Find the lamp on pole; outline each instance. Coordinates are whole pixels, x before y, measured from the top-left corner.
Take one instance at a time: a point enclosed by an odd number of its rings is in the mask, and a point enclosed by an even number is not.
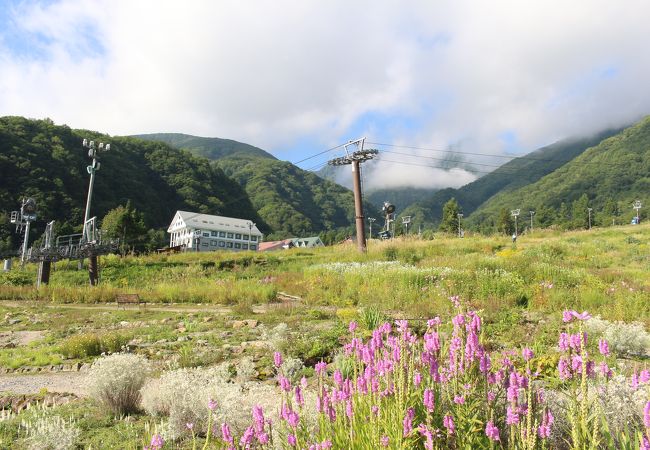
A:
[[[457,213],[458,223],[458,237],[460,238],[462,237],[461,222],[461,218],[463,217],[463,213]]]
[[[376,219],[371,217],[368,218],[369,224],[369,239],[372,239],[372,227],[373,221],[374,223]]]
[[[530,225],[531,233],[533,230],[533,216],[535,215],[535,211],[531,210],[529,211],[530,217]]]
[[[591,218],[592,208],[587,208],[588,210],[588,228],[590,231],[591,227]]]
[[[514,209],[516,210],[511,210],[511,216],[513,216],[515,221],[515,239],[518,235],[517,218],[520,214],[520,209]]]
[[[89,224],[91,203],[96,173],[100,168],[99,153],[110,151],[110,144],[105,144],[101,142],[96,146],[95,141],[84,139],[82,143],[83,148],[88,149],[88,157],[92,160],[91,165],[87,166],[87,171],[90,175],[90,179],[87,198],[82,235],[82,243],[89,243],[95,239],[91,236],[91,232]],[[91,285],[96,285],[98,280],[97,265],[97,256],[93,254],[89,258],[89,277]]]
[[[640,222],[639,209],[643,208],[642,207],[642,204],[640,200],[636,200],[633,204],[633,209],[637,210],[636,211],[636,224],[639,224]]]

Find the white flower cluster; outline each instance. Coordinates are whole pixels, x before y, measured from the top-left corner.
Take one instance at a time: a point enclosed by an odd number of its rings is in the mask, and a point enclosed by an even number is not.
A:
[[[280,323],[273,328],[269,330],[263,324],[258,327],[262,340],[267,341],[272,349],[280,349],[282,344],[286,342],[289,334],[288,327],[287,323]]]
[[[626,323],[621,321],[611,322],[598,317],[594,317],[586,322],[587,330],[595,334],[608,341],[610,349],[615,351],[620,354],[639,355],[650,355],[650,333],[646,332],[643,324],[639,322]]]
[[[401,263],[397,261],[375,261],[366,263],[358,262],[333,263],[321,264],[312,266],[309,270],[334,272],[341,274],[349,273],[364,274],[385,273],[386,271],[397,272],[403,272],[429,274],[441,276],[448,275],[453,269],[446,267],[433,267],[421,268],[411,265]]]
[[[89,370],[86,381],[90,395],[103,403],[116,414],[123,414],[135,411],[138,407],[140,400],[140,391],[151,370],[151,364],[144,356],[131,354],[122,354],[119,353],[97,359]]]
[[[163,433],[164,439],[175,440],[188,432],[186,424],[190,423],[194,425],[194,430],[202,433],[206,432],[208,419],[210,412],[208,405],[209,400],[217,401],[213,415],[213,423],[218,424],[227,422],[236,430],[242,431],[250,422],[250,416],[253,405],[259,404],[270,411],[277,410],[277,392],[275,387],[259,383],[234,383],[229,381],[229,369],[224,369],[224,365],[208,368],[179,369],[165,373],[158,379],[151,379],[142,390],[142,404],[147,413],[154,416],[168,417],[167,426]]]
[[[28,421],[21,422],[21,428],[25,430],[27,447],[32,450],[66,450],[76,448],[76,443],[81,432],[73,418],[66,420],[57,415],[51,416],[44,413],[40,413]]]

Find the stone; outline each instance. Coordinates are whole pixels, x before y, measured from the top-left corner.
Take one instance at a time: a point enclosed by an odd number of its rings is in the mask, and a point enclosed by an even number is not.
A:
[[[242,328],[246,326],[246,321],[242,320],[241,321],[237,320],[232,322],[232,328],[234,329],[238,329]]]
[[[7,321],[9,325],[13,325],[21,322],[21,319],[15,318],[14,319],[10,319]]]
[[[207,316],[203,318],[203,322],[206,323],[210,322],[214,319],[213,318],[212,316]]]
[[[184,327],[179,327],[178,329],[177,327],[177,331],[180,333],[184,333],[188,330]]]
[[[177,342],[184,342],[189,340],[189,337],[187,336],[180,336],[177,338]]]
[[[119,322],[119,324],[121,327],[128,327],[130,325],[128,321],[123,321]]]

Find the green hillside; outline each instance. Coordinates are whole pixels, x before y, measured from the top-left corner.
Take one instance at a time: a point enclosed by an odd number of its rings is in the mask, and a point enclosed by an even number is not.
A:
[[[207,159],[199,158],[160,142],[148,142],[133,138],[111,137],[93,131],[73,130],[66,126],[55,125],[51,120],[31,120],[20,117],[0,117],[0,171],[2,178],[0,185],[0,244],[6,248],[15,248],[17,236],[7,221],[6,213],[19,208],[22,196],[31,196],[37,200],[39,217],[33,228],[33,236],[41,235],[46,221],[56,220],[62,233],[80,229],[83,218],[89,179],[86,169],[89,159],[81,144],[84,138],[111,143],[111,151],[102,155],[101,166],[96,178],[91,213],[101,218],[110,210],[129,201],[142,214],[147,228],[166,228],[177,209],[189,210],[254,219],[268,232],[268,228],[257,215],[247,195],[237,183],[231,180],[218,168],[211,165]]]
[[[214,163],[244,187],[258,213],[278,234],[299,236],[316,231],[332,230],[352,226],[354,219],[354,199],[351,191],[335,183],[323,180],[311,172],[303,170],[288,162],[240,156],[221,159]]]
[[[538,212],[535,218],[541,226],[555,224],[567,227],[577,227],[586,226],[587,214],[587,207],[592,207],[595,223],[604,224],[611,224],[613,220],[619,223],[629,223],[634,212],[631,207],[632,201],[639,199],[648,204],[650,187],[650,116],[635,125],[605,140],[583,152],[571,161],[534,183],[514,190],[504,191],[493,197],[473,213],[470,220],[475,224],[493,222],[503,208],[510,209],[520,208],[524,211],[534,210]]]
[[[159,139],[197,154],[202,154],[213,160],[213,165],[223,171],[242,186],[249,196],[256,211],[274,232],[269,238],[280,238],[340,230],[341,237],[349,233],[354,220],[354,199],[351,191],[333,182],[325,180],[288,162],[278,160],[261,149],[233,141],[215,138],[196,138],[192,136],[175,134],[143,135],[147,139]]]
[[[466,216],[474,211],[483,203],[498,193],[513,191],[523,186],[533,183],[567,163],[590,147],[594,146],[606,138],[621,130],[608,130],[586,138],[563,140],[530,153],[524,158],[517,158],[510,161],[488,174],[471,183],[457,189],[449,188],[440,190],[427,199],[417,203],[403,211],[402,215],[412,215],[415,223],[422,222],[432,224],[438,224],[442,215],[442,209],[445,203],[453,197],[457,200]]]
[[[276,159],[274,156],[263,150],[254,146],[236,141],[227,139],[201,137],[178,133],[154,133],[133,136],[140,139],[164,142],[176,148],[189,150],[192,154],[214,160],[229,156],[239,156],[244,155],[272,159]]]

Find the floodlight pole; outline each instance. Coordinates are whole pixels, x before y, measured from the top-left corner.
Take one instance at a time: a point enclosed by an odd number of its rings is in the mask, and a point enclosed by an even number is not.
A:
[[[368,217],[369,225],[369,238],[372,239],[372,227],[373,221],[374,223],[376,219],[371,217],[369,219]]]
[[[592,208],[587,208],[588,210],[588,229],[591,230],[591,216]]]
[[[516,209],[511,211],[511,215],[514,217],[515,223],[515,239],[518,235],[517,218],[520,213],[520,209]]]
[[[90,219],[90,212],[95,176],[100,167],[99,156],[97,153],[110,150],[110,144],[99,143],[98,147],[95,146],[95,142],[84,139],[82,145],[83,147],[88,149],[88,156],[92,159],[92,164],[87,167],[87,171],[90,175],[90,179],[87,198],[82,235],[82,241],[87,242],[90,236],[87,227],[88,220]],[[97,255],[92,254],[89,258],[89,281],[91,286],[97,285],[98,280],[98,264]]]
[[[379,152],[376,150],[364,150],[363,145],[366,138],[361,138],[343,145],[346,152],[346,156],[338,158],[328,161],[328,164],[334,166],[351,164],[353,176],[353,188],[355,204],[355,218],[357,238],[357,244],[359,252],[367,252],[366,244],[364,218],[363,211],[361,185],[361,163],[371,159]],[[359,149],[351,154],[347,149],[351,146],[355,146]]]
[[[531,210],[529,211],[530,215],[530,225],[531,233],[533,230],[533,216],[535,215],[535,211]]]
[[[461,231],[461,219],[463,216],[463,214],[461,213],[457,213],[458,223],[458,237],[461,238],[462,236]]]
[[[639,224],[640,222],[639,209],[643,208],[642,207],[642,204],[640,200],[636,200],[633,204],[633,209],[637,210],[636,211],[636,223]]]

